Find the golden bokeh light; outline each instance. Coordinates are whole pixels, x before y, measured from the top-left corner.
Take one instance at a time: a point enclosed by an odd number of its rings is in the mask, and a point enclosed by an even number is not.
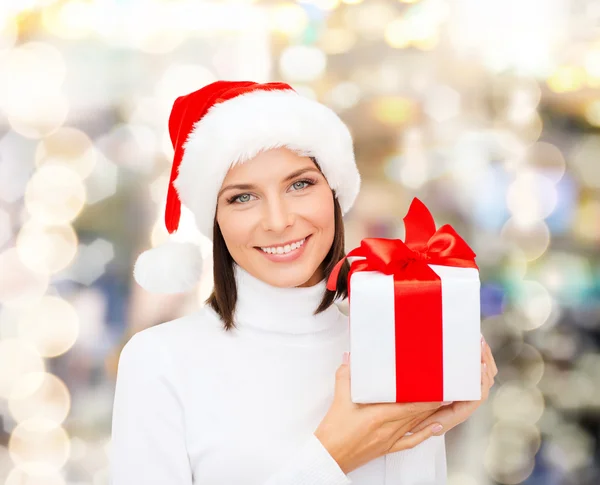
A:
[[[586,72],[581,66],[559,66],[551,76],[547,80],[548,87],[553,91],[557,93],[565,93],[579,90],[584,86],[586,79]]]
[[[70,450],[70,440],[68,434],[58,423],[46,418],[32,418],[18,424],[13,430],[8,443],[8,449],[13,462],[21,469],[33,476],[42,476],[55,474],[63,467],[69,458]]]
[[[531,170],[520,172],[508,188],[506,196],[507,206],[516,221],[522,226],[532,224],[539,220],[543,219],[550,215],[555,208],[557,203],[557,193],[556,188],[552,180],[537,171]]]
[[[323,51],[317,47],[300,45],[298,46],[291,46],[284,49],[279,60],[279,67],[282,75],[288,82],[306,82],[318,80],[324,74],[327,64],[327,57]]]
[[[540,447],[541,441],[540,431],[533,424],[519,423],[509,423],[501,421],[494,425],[489,439],[489,443],[484,456],[484,466],[490,477],[503,484],[510,485],[516,485],[522,482],[532,473],[534,466],[534,455]]]
[[[45,373],[25,374],[13,388],[8,403],[10,413],[17,423],[34,418],[45,418],[57,423],[63,423],[70,411],[71,397],[68,388],[62,380],[53,374]]]
[[[81,130],[71,127],[62,127],[39,142],[36,150],[35,157],[36,167],[45,164],[57,163],[67,166],[76,172],[83,179],[87,178],[94,168],[97,158],[97,153],[89,136]]]
[[[77,252],[78,238],[71,225],[54,225],[50,226],[44,225],[34,219],[27,222],[21,227],[16,240],[16,248],[22,262],[33,271],[40,273],[54,274],[68,266],[73,260]]]
[[[538,258],[545,253],[549,246],[550,242],[550,231],[546,223],[542,220],[533,220],[532,222],[522,223],[515,217],[511,217],[504,225],[501,231],[501,236],[505,243],[515,245],[522,250],[528,261],[532,261]]]
[[[517,382],[508,382],[500,386],[496,392],[493,399],[493,412],[496,419],[504,421],[527,424],[534,424],[540,419],[544,411],[544,398],[541,392],[537,387],[529,386],[525,386]]]
[[[62,298],[46,295],[35,305],[23,312],[18,324],[18,334],[20,338],[32,343],[40,354],[45,357],[56,357],[68,351],[75,343],[79,334],[79,317],[73,306]]]
[[[86,198],[85,187],[78,173],[63,165],[51,164],[41,166],[35,173],[28,182],[25,194],[25,205],[30,214],[38,221],[45,224],[67,224],[77,217],[84,206]]]
[[[414,101],[408,98],[397,96],[387,96],[385,97],[380,97],[373,102],[372,111],[375,118],[379,121],[387,125],[394,126],[401,126],[412,120],[416,112],[416,107]]]
[[[303,32],[309,22],[308,16],[305,10],[299,5],[292,3],[283,3],[274,6],[269,12],[269,23],[272,31],[288,35],[297,35]]]
[[[45,371],[45,365],[43,359],[33,346],[27,342],[18,339],[10,338],[0,340],[0,397],[8,399],[13,391],[16,384],[26,375],[30,373],[41,372]]]
[[[0,283],[0,303],[8,307],[23,308],[33,304],[38,301],[47,290],[49,282],[48,274],[33,271],[22,262],[16,248],[10,248],[5,251],[0,253]]]
[[[9,473],[3,485],[67,485],[65,479],[59,474],[46,475],[44,476],[31,475],[19,468],[13,468]]]

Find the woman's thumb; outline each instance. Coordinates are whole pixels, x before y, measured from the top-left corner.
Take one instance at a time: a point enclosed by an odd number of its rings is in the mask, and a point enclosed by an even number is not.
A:
[[[345,393],[349,393],[350,378],[349,357],[349,352],[344,352],[342,359],[342,364],[338,368],[336,372],[336,388]]]

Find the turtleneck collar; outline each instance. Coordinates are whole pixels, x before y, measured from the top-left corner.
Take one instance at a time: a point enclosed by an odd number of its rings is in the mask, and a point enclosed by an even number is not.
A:
[[[333,304],[323,312],[313,315],[321,300],[326,288],[326,279],[322,280],[314,286],[282,288],[273,286],[255,277],[235,263],[234,268],[237,287],[237,299],[235,315],[235,325],[241,331],[257,331],[285,337],[325,338],[334,334],[339,334],[344,328],[342,315],[337,306]]]

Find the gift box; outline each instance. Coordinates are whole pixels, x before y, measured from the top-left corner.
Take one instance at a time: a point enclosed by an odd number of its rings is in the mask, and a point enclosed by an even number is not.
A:
[[[349,305],[351,398],[354,403],[448,401],[481,400],[481,359],[480,280],[474,252],[449,224],[436,229],[432,215],[421,201],[415,197],[404,220],[405,242],[399,239],[363,238],[359,247],[349,252],[346,257],[354,257],[348,275]],[[327,282],[327,289],[335,290],[343,260],[336,265]]]

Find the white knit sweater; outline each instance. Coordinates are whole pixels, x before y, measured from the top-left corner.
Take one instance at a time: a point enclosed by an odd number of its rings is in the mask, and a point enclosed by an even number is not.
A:
[[[115,485],[359,485],[442,485],[446,483],[446,460],[444,436],[433,437],[413,449],[382,456],[345,475],[313,433],[326,413],[332,401],[335,383],[335,373],[349,344],[348,320],[335,305],[315,316],[311,314],[317,307],[325,288],[325,281],[308,288],[277,288],[262,282],[236,265],[238,296],[236,311],[237,330],[225,332],[217,315],[208,306],[190,315],[149,328],[138,333],[126,344],[120,357],[114,402],[110,456],[110,484]]]

